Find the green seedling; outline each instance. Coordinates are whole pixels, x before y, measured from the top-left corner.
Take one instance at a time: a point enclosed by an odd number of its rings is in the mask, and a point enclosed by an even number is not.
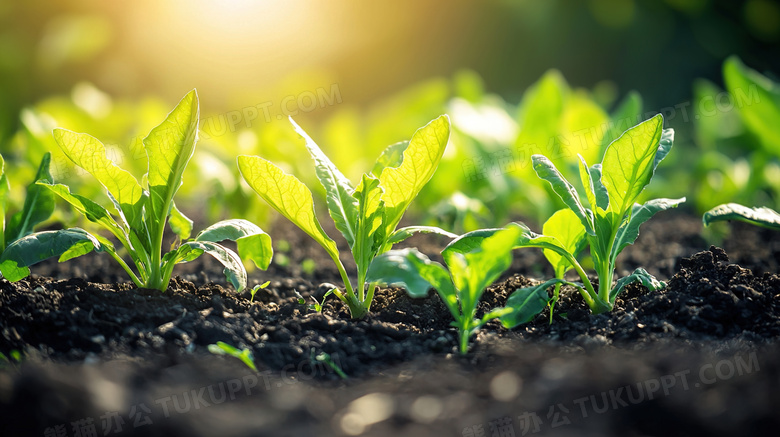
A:
[[[9,277],[13,277],[14,266],[11,262],[5,263],[5,249],[15,242],[33,233],[35,227],[48,219],[53,213],[55,206],[55,195],[34,182],[41,180],[51,180],[50,168],[51,154],[47,152],[42,159],[37,172],[35,181],[27,187],[25,201],[22,209],[11,216],[10,219],[6,220],[6,209],[10,188],[5,172],[5,162],[0,154],[0,278],[5,276],[5,270],[9,269]]]
[[[252,303],[256,294],[259,290],[267,288],[271,281],[267,281],[262,284],[259,284],[252,288],[251,292],[251,298],[250,300]]]
[[[349,379],[345,372],[334,362],[329,354],[323,351],[315,356],[315,350],[312,348],[310,351],[312,365],[316,362],[324,363],[334,371],[341,379],[345,380]]]
[[[430,288],[435,289],[455,319],[452,324],[459,331],[459,350],[462,355],[467,353],[469,339],[479,328],[492,319],[500,318],[503,325],[509,327],[529,321],[544,308],[548,301],[545,289],[537,289],[530,291],[518,290],[511,295],[505,307],[492,310],[480,318],[476,317],[478,303],[485,289],[512,265],[512,250],[523,231],[520,226],[511,225],[503,230],[494,230],[491,235],[484,238],[470,240],[474,245],[467,250],[444,250],[442,254],[448,269],[414,249],[392,250],[376,258],[369,269],[369,278],[374,281],[404,287],[410,296],[417,298],[426,297]]]
[[[686,199],[655,199],[642,204],[633,203],[650,181],[658,165],[671,150],[673,139],[673,130],[663,130],[663,117],[658,115],[629,129],[607,147],[602,163],[589,167],[580,155],[580,177],[585,189],[590,208],[584,207],[574,186],[563,177],[550,160],[540,154],[532,157],[534,169],[540,178],[549,182],[553,190],[567,206],[570,212],[555,214],[545,225],[545,235],[536,234],[522,224],[516,224],[522,231],[514,247],[534,247],[543,249],[555,269],[557,278],[536,287],[567,283],[562,276],[572,267],[582,280],[580,284],[568,283],[576,287],[594,314],[610,311],[618,294],[631,282],[639,281],[651,290],[661,289],[666,285],[639,267],[631,275],[620,279],[613,287],[613,278],[617,256],[637,239],[641,225],[659,212],[676,207]],[[470,250],[487,236],[492,235],[497,230],[482,230],[466,234],[451,243],[447,250],[462,252]],[[577,253],[587,244],[599,279],[599,288],[595,289],[576,257]],[[556,290],[552,303],[558,299]]]
[[[226,220],[208,227],[191,240],[192,222],[176,208],[174,197],[182,183],[182,175],[194,152],[197,140],[199,109],[197,94],[194,90],[187,94],[161,124],[152,130],[143,142],[148,158],[148,170],[140,183],[133,175],[119,167],[107,158],[105,146],[94,137],[62,129],[54,129],[54,138],[69,159],[89,173],[102,185],[113,205],[115,215],[93,200],[71,193],[68,186],[44,180],[37,183],[69,203],[89,221],[100,225],[114,236],[125,249],[136,269],[132,269],[116,251],[113,244],[105,238],[77,228],[31,234],[11,244],[3,255],[3,270],[9,280],[18,280],[28,275],[30,266],[51,257],[59,257],[60,262],[94,251],[106,252],[118,262],[138,287],[166,291],[175,264],[191,261],[208,252],[224,265],[227,279],[240,292],[246,285],[246,271],[238,254],[217,243],[224,240],[236,241],[239,252],[262,269],[267,269],[272,257],[271,239],[262,229],[245,220]],[[163,238],[166,222],[178,238],[170,252],[163,254]]]
[[[380,156],[371,172],[364,174],[357,188],[341,173],[313,140],[298,126],[290,120],[296,130],[304,139],[308,150],[315,163],[316,174],[326,193],[328,211],[336,226],[346,239],[357,267],[357,282],[353,285],[342,263],[336,242],[324,232],[315,214],[312,193],[302,182],[265,159],[255,156],[238,156],[239,171],[250,187],[271,206],[318,242],[332,258],[338,269],[344,283],[345,291],[337,290],[333,293],[347,305],[353,318],[361,318],[369,311],[376,286],[367,282],[366,273],[373,259],[417,232],[437,233],[452,238],[456,235],[435,227],[417,226],[395,229],[412,201],[433,175],[440,161],[449,138],[450,126],[448,118],[445,114],[416,131],[410,141],[391,145]]]
[[[213,354],[218,355],[226,355],[231,356],[240,360],[248,367],[257,373],[257,369],[254,360],[253,352],[249,348],[241,350],[224,342],[219,341],[215,344],[208,345],[208,351]]]
[[[766,207],[760,207],[752,208],[734,203],[727,203],[716,207],[706,212],[703,216],[703,220],[704,226],[709,226],[712,222],[736,220],[771,229],[780,230],[780,213]]]

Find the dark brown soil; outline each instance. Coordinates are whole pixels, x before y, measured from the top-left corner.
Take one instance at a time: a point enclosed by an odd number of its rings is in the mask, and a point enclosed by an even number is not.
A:
[[[411,299],[400,289],[381,290],[367,319],[352,322],[340,301],[329,298],[321,315],[296,302],[295,291],[308,298],[322,295],[321,282],[337,282],[337,273],[318,248],[289,226],[281,225],[273,234],[289,243],[288,262],[251,275],[252,282],[272,281],[252,302],[247,291],[239,295],[225,285],[219,268],[207,258],[180,267],[167,293],[135,289],[106,258],[90,254],[80,262],[40,265],[33,277],[13,284],[0,280],[0,353],[22,352],[22,363],[8,362],[0,371],[0,435],[166,435],[208,436],[291,435],[517,436],[524,435],[777,435],[780,394],[780,277],[776,274],[780,248],[770,232],[740,225],[722,243],[726,250],[710,247],[702,237],[699,219],[681,214],[668,214],[646,224],[638,242],[620,257],[619,275],[641,266],[669,282],[664,292],[649,293],[641,286],[630,286],[610,314],[590,315],[579,296],[565,289],[551,326],[546,313],[510,332],[492,321],[473,338],[470,354],[462,358],[455,351],[456,332],[446,309],[435,293],[426,299]],[[540,252],[518,251],[511,271],[482,297],[481,312],[502,305],[514,289],[551,274]],[[259,373],[254,373],[235,358],[212,356],[206,347],[219,341],[252,350]],[[445,242],[437,238],[416,237],[408,242],[429,254],[437,253]],[[300,264],[309,257],[318,267],[307,274]],[[314,358],[324,352],[331,357],[333,368]],[[342,380],[333,367],[350,377]]]

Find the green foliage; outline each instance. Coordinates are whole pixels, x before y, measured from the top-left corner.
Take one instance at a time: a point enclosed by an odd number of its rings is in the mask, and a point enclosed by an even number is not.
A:
[[[315,213],[312,193],[304,183],[261,157],[241,155],[237,159],[240,172],[250,187],[272,207],[310,236],[326,250],[338,268],[345,286],[345,292],[335,291],[336,296],[347,304],[353,318],[361,318],[370,308],[375,286],[367,282],[366,273],[373,259],[388,250],[395,244],[418,232],[434,232],[450,237],[455,235],[437,228],[423,227],[396,228],[407,208],[434,173],[443,154],[449,137],[449,118],[442,115],[416,131],[401,153],[398,145],[392,145],[380,157],[370,173],[364,174],[356,188],[340,171],[305,132],[291,120],[296,130],[304,140],[315,165],[316,176],[325,192],[328,211],[336,226],[347,242],[357,266],[357,281],[354,287],[340,259],[337,244],[322,228]]]
[[[16,249],[6,250],[19,240],[33,233],[35,227],[50,218],[55,208],[54,194],[34,182],[37,181],[51,181],[50,167],[51,155],[47,152],[41,161],[33,183],[27,187],[23,208],[14,214],[6,221],[6,216],[10,185],[5,173],[5,163],[2,156],[0,156],[0,276],[12,279],[19,274],[17,266],[11,261]]]
[[[551,161],[542,155],[533,156],[534,168],[540,178],[546,180],[568,208],[555,214],[545,223],[543,235],[537,234],[522,224],[516,224],[521,230],[514,247],[532,247],[541,248],[552,265],[558,281],[562,281],[566,271],[573,268],[581,278],[582,284],[573,284],[581,294],[594,314],[611,310],[617,295],[628,282],[622,280],[613,288],[612,284],[617,257],[622,250],[636,240],[639,234],[639,227],[657,213],[677,206],[686,199],[656,199],[640,204],[634,202],[651,179],[658,165],[671,150],[674,132],[662,129],[663,119],[658,115],[628,130],[608,146],[602,163],[589,167],[581,156],[580,177],[586,191],[589,207],[584,206],[575,187],[562,175]],[[451,243],[445,251],[464,253],[474,249],[485,238],[493,234],[497,230],[483,230],[465,234]],[[585,246],[589,247],[599,280],[599,290],[595,290],[576,257]],[[640,281],[653,291],[664,286],[642,269],[637,269],[627,281]],[[558,298],[558,283],[551,304]]]
[[[199,107],[197,95],[194,90],[185,96],[164,122],[152,130],[143,142],[149,161],[148,171],[142,179],[143,185],[130,173],[107,159],[105,146],[94,137],[62,129],[55,129],[53,136],[68,158],[95,178],[106,191],[113,206],[114,214],[96,202],[71,192],[68,186],[45,180],[38,181],[39,187],[61,197],[91,222],[99,224],[120,242],[136,267],[136,272],[119,256],[112,243],[104,238],[76,228],[28,235],[9,246],[3,264],[16,273],[10,280],[18,280],[30,273],[28,267],[45,259],[57,256],[61,262],[94,250],[110,254],[125,270],[138,287],[166,290],[176,263],[192,261],[204,253],[210,254],[224,265],[226,277],[238,291],[246,286],[246,272],[239,255],[217,243],[224,240],[236,240],[240,254],[266,269],[272,257],[271,238],[257,226],[245,220],[228,220],[212,225],[191,240],[192,222],[175,207],[174,197],[182,183],[183,172],[193,155],[197,138]],[[166,222],[179,238],[170,252],[163,254],[163,238]]]
[[[265,283],[259,284],[252,288],[250,292],[251,296],[250,301],[253,302],[255,296],[258,291],[267,288],[270,283],[270,281],[266,281]]]
[[[704,226],[709,226],[712,222],[736,220],[771,229],[780,230],[780,213],[769,208],[763,207],[752,208],[734,203],[729,203],[720,205],[706,212],[703,216],[703,220]]]
[[[493,231],[489,237],[479,239],[465,251],[463,246],[450,246],[442,253],[448,269],[414,249],[392,250],[377,257],[369,268],[368,279],[390,285],[401,286],[414,298],[426,297],[430,288],[435,289],[455,319],[453,324],[459,331],[459,349],[461,354],[468,353],[468,340],[478,329],[490,320],[500,318],[505,327],[528,321],[542,310],[547,303],[546,287],[531,290],[521,289],[513,293],[505,307],[492,310],[480,318],[476,317],[478,303],[485,289],[510,267],[512,260],[512,250],[523,231],[519,226],[512,225],[504,229]]]
[[[219,341],[215,344],[208,345],[209,352],[216,355],[227,355],[241,360],[247,367],[256,372],[257,370],[254,360],[253,352],[248,348],[242,350],[223,342]]]

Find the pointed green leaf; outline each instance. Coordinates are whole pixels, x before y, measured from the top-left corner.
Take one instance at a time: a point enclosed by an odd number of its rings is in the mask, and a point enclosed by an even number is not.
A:
[[[733,203],[719,205],[703,214],[703,222],[705,226],[709,226],[713,222],[733,220],[741,221],[768,228],[780,230],[780,214],[772,209],[764,207],[760,207],[752,208]]]
[[[421,233],[428,234],[436,234],[453,239],[458,238],[458,235],[444,230],[440,228],[431,226],[408,226],[395,231],[387,241],[388,245],[395,245],[409,238],[415,234]]]
[[[354,195],[357,202],[356,241],[352,248],[354,257],[360,273],[365,272],[372,260],[382,248],[385,242],[385,230],[382,224],[385,211],[384,203],[381,199],[383,191],[377,178],[364,174],[359,185],[355,191]]]
[[[174,203],[172,203],[171,212],[168,223],[172,231],[182,240],[188,239],[192,233],[193,225],[193,221],[180,212]]]
[[[147,177],[149,189],[149,199],[147,215],[147,224],[149,228],[150,235],[155,236],[161,235],[162,229],[172,209],[173,198],[181,185],[184,171],[194,153],[198,135],[199,107],[197,92],[193,90],[188,93],[168,115],[164,121],[153,129],[142,141],[148,157],[148,168]],[[187,226],[178,218],[176,226],[183,232]]]
[[[87,134],[76,133],[68,130],[57,128],[53,133],[55,140],[69,159],[96,178],[104,187],[114,202],[119,205],[119,212],[123,214],[131,227],[136,229],[141,227],[142,213],[144,194],[143,190],[136,179],[128,172],[120,168],[107,158],[105,146],[97,139]]]
[[[100,242],[93,236],[80,228],[72,228],[67,230],[48,231],[31,234],[15,241],[8,246],[0,259],[0,270],[5,278],[12,282],[20,280],[29,275],[29,267],[52,257],[59,257],[66,253],[75,245],[85,240],[95,248],[101,248]],[[82,252],[87,246],[80,246],[77,250]]]
[[[639,282],[651,291],[656,291],[664,289],[666,285],[663,281],[659,281],[642,268],[638,268],[630,275],[622,278],[617,281],[615,287],[611,290],[609,298],[611,303],[614,304],[617,295],[629,284],[633,282]]]
[[[100,224],[119,238],[127,238],[124,227],[117,223],[108,211],[100,205],[82,196],[71,193],[68,186],[61,184],[51,184],[47,182],[38,182],[38,184],[54,193],[70,204],[90,221]]]
[[[38,169],[35,180],[27,188],[23,209],[13,216],[6,230],[5,241],[12,241],[30,234],[36,225],[48,219],[54,211],[55,205],[55,196],[47,189],[36,184],[35,181],[47,181],[52,182],[52,177],[49,171],[49,167],[51,159],[51,154],[47,152],[44,156]]]
[[[641,95],[635,91],[630,91],[610,116],[611,122],[610,127],[605,133],[602,142],[601,150],[603,150],[623,132],[627,128],[634,125],[639,119],[643,111],[643,103]]]
[[[618,230],[611,251],[611,261],[613,265],[615,260],[620,252],[629,245],[633,244],[638,237],[640,226],[654,216],[656,213],[670,209],[675,208],[686,200],[685,198],[673,199],[660,198],[651,200],[643,204],[634,204],[629,221],[622,224]]]
[[[551,286],[558,284],[572,284],[559,278],[555,278],[534,286],[518,289],[513,292],[508,299],[505,308],[512,310],[500,318],[502,324],[506,329],[511,329],[521,324],[529,322],[547,306],[549,299],[547,289]]]
[[[585,230],[578,218],[571,209],[561,209],[555,213],[547,220],[543,226],[543,234],[557,239],[566,251],[575,256],[582,251],[587,243],[585,236]],[[542,252],[554,269],[557,277],[562,278],[565,273],[573,267],[568,260],[555,251],[546,249]]]
[[[335,242],[325,233],[315,215],[313,199],[311,192],[305,185],[292,175],[287,174],[270,162],[260,157],[242,155],[237,158],[238,165],[241,175],[253,190],[277,211],[300,228],[326,249],[332,258],[338,259],[339,253]]]
[[[595,236],[593,228],[593,216],[591,212],[583,207],[578,194],[574,186],[566,180],[549,159],[542,155],[532,155],[533,167],[539,178],[549,182],[553,190],[561,199],[576,215],[582,223],[587,233]]]
[[[449,138],[450,128],[449,116],[442,115],[416,131],[412,137],[407,148],[403,153],[403,159],[400,166],[384,168],[380,176],[380,184],[384,190],[382,198],[385,204],[386,212],[386,219],[384,223],[387,235],[392,234],[409,205],[431,178],[439,164]]]
[[[236,241],[239,254],[244,259],[249,259],[253,261],[257,267],[264,270],[268,268],[273,257],[273,251],[271,237],[258,226],[246,220],[239,219],[223,220],[210,226],[202,231],[196,236],[195,240],[199,241],[220,242],[226,240]]]
[[[581,155],[577,155],[580,159],[580,175],[581,181],[585,189],[591,210],[595,213],[599,212],[598,207],[602,210],[606,210],[609,204],[609,198],[608,193],[601,180],[601,164],[596,164],[589,168],[585,159]]]
[[[660,143],[663,132],[663,117],[659,114],[650,119],[633,127],[625,132],[607,147],[602,165],[602,181],[609,194],[609,209],[621,217],[627,212],[641,192],[650,181],[653,174],[656,157],[659,150],[664,148]],[[662,153],[661,158],[666,155]]]
[[[325,190],[328,210],[337,228],[344,236],[351,249],[355,244],[357,229],[357,207],[358,201],[351,194],[354,190],[350,182],[336,167],[302,128],[290,117],[289,119],[295,130],[305,141],[307,149],[315,163],[315,172],[321,184]]]
[[[409,141],[401,141],[403,142],[396,143],[389,146],[381,153],[371,171],[372,175],[378,178],[386,167],[387,168],[399,167],[403,161],[403,154],[409,145]]]

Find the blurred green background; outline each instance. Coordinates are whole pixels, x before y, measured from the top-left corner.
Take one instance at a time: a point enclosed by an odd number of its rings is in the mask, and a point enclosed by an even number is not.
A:
[[[674,150],[648,195],[689,196],[691,208],[699,212],[724,200],[777,207],[780,184],[779,145],[771,128],[779,103],[776,73],[780,72],[780,4],[767,0],[551,0],[419,1],[373,2],[344,1],[188,0],[109,2],[96,0],[0,1],[0,144],[17,203],[44,151],[53,150],[55,177],[77,186],[81,173],[68,166],[49,135],[55,125],[91,134],[106,142],[116,162],[140,175],[147,164],[139,141],[189,89],[198,88],[202,107],[201,141],[182,193],[194,209],[208,193],[208,217],[242,216],[262,222],[268,219],[267,209],[238,182],[234,159],[238,153],[261,154],[310,182],[313,170],[301,142],[284,118],[292,115],[355,181],[386,145],[410,138],[414,130],[441,113],[450,113],[456,130],[440,169],[415,206],[429,222],[467,229],[496,224],[518,215],[542,220],[559,206],[529,170],[527,152],[560,153],[560,161],[573,163],[578,151],[596,163],[604,146],[625,128],[660,111],[677,133]],[[724,62],[732,56],[732,82],[724,74]]]

